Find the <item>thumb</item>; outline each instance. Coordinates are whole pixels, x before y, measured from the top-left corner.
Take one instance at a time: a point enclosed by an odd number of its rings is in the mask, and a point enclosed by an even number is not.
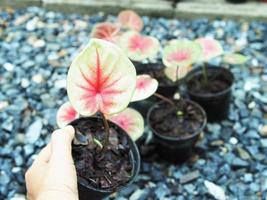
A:
[[[69,125],[61,129],[59,129],[55,131],[52,133],[51,146],[51,153],[50,162],[53,163],[55,163],[54,162],[63,164],[63,165],[67,163],[73,163],[73,161],[71,153],[71,144],[74,137],[74,132],[75,132],[73,127]]]

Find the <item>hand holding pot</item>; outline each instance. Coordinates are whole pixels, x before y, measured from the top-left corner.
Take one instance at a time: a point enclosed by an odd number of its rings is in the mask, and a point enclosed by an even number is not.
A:
[[[74,130],[72,126],[68,126],[64,128],[54,131],[52,135],[51,140],[41,151],[36,158],[33,164],[28,170],[25,175],[27,191],[27,195],[30,200],[56,200],[60,199],[69,200],[78,200],[77,177],[75,168],[71,153],[71,143],[74,137]]]

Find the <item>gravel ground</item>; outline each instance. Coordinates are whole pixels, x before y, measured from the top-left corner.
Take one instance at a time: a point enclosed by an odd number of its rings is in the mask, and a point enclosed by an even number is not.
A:
[[[172,199],[215,199],[224,200],[224,195],[231,200],[239,199],[244,200],[265,199],[267,195],[267,128],[266,124],[267,98],[267,23],[221,20],[210,21],[206,19],[198,19],[193,21],[160,19],[143,17],[145,24],[144,33],[156,36],[163,46],[167,40],[174,38],[193,38],[210,35],[221,41],[225,50],[239,50],[251,59],[244,67],[230,67],[236,78],[233,90],[233,99],[228,119],[221,123],[208,124],[203,139],[198,143],[196,152],[187,163],[176,165],[163,161],[155,154],[145,155],[140,174],[137,181],[128,188],[111,197],[119,200]],[[24,174],[26,169],[32,162],[37,153],[47,142],[53,129],[56,128],[55,117],[57,108],[67,100],[65,85],[66,74],[71,60],[79,48],[89,40],[89,35],[93,25],[98,22],[115,20],[115,16],[105,16],[101,13],[90,16],[73,14],[69,15],[53,12],[49,12],[39,8],[31,7],[27,9],[15,10],[0,10],[0,144],[0,199],[25,199],[25,187]],[[214,59],[211,63],[219,65],[221,59]],[[216,197],[211,194],[215,189]],[[149,144],[142,147],[153,147]]]

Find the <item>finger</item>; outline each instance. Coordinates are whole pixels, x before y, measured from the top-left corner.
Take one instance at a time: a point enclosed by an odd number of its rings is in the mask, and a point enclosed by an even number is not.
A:
[[[73,162],[71,154],[71,144],[74,137],[74,128],[71,126],[66,126],[65,128],[59,129],[53,132],[51,142],[51,154],[50,161],[53,162],[57,162],[62,164],[66,163],[70,163]]]
[[[51,152],[51,145],[49,142],[39,153],[35,159],[32,165],[32,167],[41,165],[47,164],[50,158]]]

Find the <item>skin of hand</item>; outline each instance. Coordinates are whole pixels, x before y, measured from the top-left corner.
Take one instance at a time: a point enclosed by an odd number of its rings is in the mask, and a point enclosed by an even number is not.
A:
[[[26,184],[27,190],[27,196],[29,200],[58,200],[62,199],[67,200],[78,200],[77,177],[75,168],[73,160],[71,153],[71,143],[74,137],[74,128],[71,126],[66,126],[65,128],[54,131],[51,137],[51,141],[40,152],[34,161],[32,165],[28,170],[25,175]]]

